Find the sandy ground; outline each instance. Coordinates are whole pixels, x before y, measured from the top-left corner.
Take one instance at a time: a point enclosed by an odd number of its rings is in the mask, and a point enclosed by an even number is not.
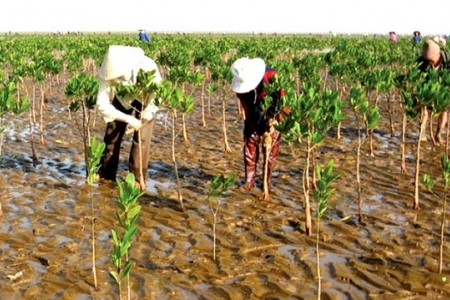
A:
[[[221,104],[217,97],[212,99],[211,115],[207,114],[207,128],[202,128],[199,105],[188,118],[189,145],[177,137],[176,154],[186,212],[179,212],[174,167],[170,154],[171,134],[166,114],[159,114],[155,126],[146,193],[140,200],[142,210],[130,254],[133,265],[131,272],[132,299],[316,299],[318,290],[316,246],[316,232],[311,237],[305,236],[302,178],[306,154],[304,145],[282,143],[273,182],[275,187],[270,202],[260,201],[261,190],[256,188],[246,194],[237,186],[231,190],[228,197],[221,199],[217,220],[217,258],[213,261],[213,217],[207,198],[210,181],[214,176],[234,171],[241,180],[243,175],[242,140],[243,123],[238,114],[234,94],[228,93],[227,131],[232,153],[224,153],[220,114]],[[115,213],[118,190],[114,183],[97,184],[91,188],[84,184],[84,165],[82,141],[73,119],[69,119],[65,106],[67,102],[60,85],[49,95],[44,118],[46,146],[38,145],[38,135],[34,135],[39,165],[32,166],[28,115],[8,120],[0,162],[0,198],[3,208],[0,232],[0,290],[2,299],[118,299],[118,287],[108,274],[112,267],[109,255],[112,247],[110,232],[117,224]],[[400,109],[398,105],[395,120],[396,135],[392,137],[388,129],[386,109],[382,106],[383,120],[374,136],[375,152],[373,158],[368,153],[367,143],[363,147],[361,169],[363,187],[362,194],[364,221],[359,223],[355,174],[356,144],[356,126],[349,113],[343,124],[341,140],[335,139],[335,128],[316,152],[316,162],[323,164],[334,158],[336,164],[335,169],[342,176],[332,185],[336,188],[321,223],[319,239],[323,299],[448,299],[450,294],[446,278],[449,268],[448,241],[444,244],[443,274],[438,273],[441,214],[444,195],[441,180],[437,184],[434,195],[420,186],[420,211],[412,210],[414,190],[414,156],[417,125],[409,122],[407,140],[407,174],[400,172]],[[442,179],[439,161],[443,148],[432,148],[430,142],[422,146],[422,172]],[[99,285],[98,290],[93,289],[91,234],[91,204],[95,207],[96,262]],[[127,173],[127,161],[130,144],[128,138],[123,144],[120,171],[122,179]],[[98,116],[93,134],[103,139],[104,123]]]

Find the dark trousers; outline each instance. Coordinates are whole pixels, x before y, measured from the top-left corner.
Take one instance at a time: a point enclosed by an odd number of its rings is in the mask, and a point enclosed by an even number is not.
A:
[[[101,160],[101,166],[99,172],[101,178],[112,180],[116,179],[120,154],[121,143],[127,127],[127,123],[119,121],[112,121],[107,124],[104,140],[106,147]],[[134,132],[132,145],[129,157],[129,171],[135,175],[136,181],[140,182],[140,161],[142,161],[142,169],[144,181],[145,182],[148,166],[150,148],[153,129],[153,119],[152,121],[143,126],[139,131],[141,140],[142,157],[141,159],[139,148],[139,137],[138,132]],[[140,118],[140,112],[143,108],[141,103],[137,101],[132,102],[133,109],[126,110],[116,98],[114,98],[112,105],[120,111],[130,115],[135,112],[138,119]]]

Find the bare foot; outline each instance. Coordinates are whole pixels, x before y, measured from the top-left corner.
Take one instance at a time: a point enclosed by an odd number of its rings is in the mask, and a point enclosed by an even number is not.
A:
[[[265,201],[269,201],[270,200],[270,196],[269,193],[263,193],[261,197],[261,200]]]
[[[246,191],[250,191],[254,186],[254,182],[244,182],[246,183],[242,186],[242,190],[243,189]]]

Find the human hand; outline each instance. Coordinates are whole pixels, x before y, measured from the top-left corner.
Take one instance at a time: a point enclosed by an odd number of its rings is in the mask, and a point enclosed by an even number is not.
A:
[[[136,119],[136,118],[130,116],[127,120],[128,125],[125,133],[126,135],[130,135],[133,134],[134,131],[138,131],[142,126],[142,122],[141,121]]]
[[[276,118],[272,118],[268,120],[268,126],[271,127],[278,125],[279,125],[279,123],[277,119]]]
[[[152,111],[143,111],[142,113],[141,120],[142,124],[145,124],[150,122],[154,119],[155,113]]]
[[[142,127],[142,122],[139,120],[135,118],[130,116],[127,120],[128,125],[132,127],[133,129],[137,131],[138,130]]]

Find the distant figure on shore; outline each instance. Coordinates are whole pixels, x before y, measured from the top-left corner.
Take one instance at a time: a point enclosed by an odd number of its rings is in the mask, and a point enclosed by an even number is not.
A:
[[[414,44],[415,43],[416,44],[421,42],[422,41],[422,37],[420,31],[415,31],[413,32],[413,36],[412,40]]]
[[[139,40],[142,41],[150,43],[151,39],[146,31],[147,30],[140,29],[139,32]]]
[[[390,33],[389,31],[389,40],[392,42],[397,42],[397,35],[395,31],[391,31]]]
[[[428,72],[428,70],[433,69],[439,70],[446,69],[450,69],[450,52],[441,50],[439,44],[434,41],[434,39],[428,39],[424,44],[422,54],[417,60],[419,70],[422,72]],[[434,140],[441,144],[445,144],[445,139],[441,136],[444,130],[447,123],[448,116],[448,112],[446,111],[439,115],[438,119],[438,123],[437,130],[435,135]],[[428,112],[425,108],[422,112],[422,122],[427,122],[428,118]],[[422,136],[420,140],[427,141],[426,136]]]

